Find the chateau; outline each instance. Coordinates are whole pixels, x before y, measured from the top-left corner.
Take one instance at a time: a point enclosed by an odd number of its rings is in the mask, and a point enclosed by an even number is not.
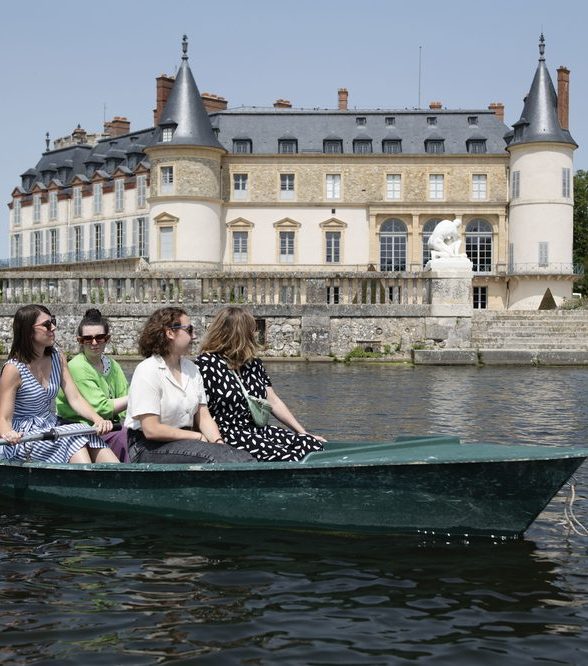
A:
[[[462,249],[473,263],[473,308],[537,309],[545,299],[558,303],[571,296],[574,273],[572,261],[573,198],[572,155],[577,146],[568,129],[569,69],[557,69],[557,94],[545,63],[543,39],[541,35],[538,65],[519,120],[509,129],[504,123],[504,105],[494,102],[484,109],[446,109],[441,102],[432,102],[427,109],[350,108],[348,90],[339,88],[336,109],[296,109],[288,100],[278,99],[271,108],[229,106],[225,98],[198,90],[188,60],[186,37],[176,77],[159,76],[153,127],[131,132],[130,121],[120,116],[105,124],[104,133],[91,135],[78,126],[70,136],[49,143],[37,164],[23,173],[10,202],[10,269],[24,275],[27,271],[110,270],[113,265],[188,274],[276,275],[290,272],[310,278],[315,274],[346,275],[373,272],[374,276],[422,276],[429,257],[427,239],[439,220],[462,218]],[[328,293],[328,302],[338,302],[338,288]]]

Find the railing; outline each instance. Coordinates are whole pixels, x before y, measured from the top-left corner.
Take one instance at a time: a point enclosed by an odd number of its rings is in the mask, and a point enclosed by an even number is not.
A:
[[[550,263],[546,264],[536,263],[516,263],[507,266],[507,273],[512,275],[521,274],[533,274],[576,275],[584,275],[584,268],[581,264],[565,263]]]
[[[218,273],[189,277],[173,275],[142,275],[128,272],[125,276],[113,271],[103,277],[48,276],[0,276],[0,303],[38,303],[103,304],[181,303],[190,304],[239,303],[254,305],[410,305],[423,305],[428,303],[428,279],[419,274],[350,273],[338,274],[291,274],[241,275]]]
[[[39,266],[58,266],[64,264],[68,264],[96,262],[119,259],[136,258],[141,258],[148,259],[148,253],[141,253],[135,249],[124,247],[126,248],[111,248],[107,250],[95,251],[75,251],[64,253],[54,253],[23,257],[13,257],[0,263],[0,267],[9,268],[25,268]]]

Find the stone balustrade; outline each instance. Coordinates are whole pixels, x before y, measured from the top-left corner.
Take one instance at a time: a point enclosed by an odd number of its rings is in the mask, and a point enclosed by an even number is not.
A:
[[[422,305],[428,302],[428,279],[421,274],[355,273],[251,273],[245,274],[209,272],[197,276],[179,275],[175,273],[142,273],[134,272],[76,276],[69,273],[14,273],[0,273],[0,302],[4,304],[22,304],[32,302],[70,304],[89,304],[148,303],[152,304],[183,303],[189,304],[238,303],[253,305],[384,305],[389,304]]]

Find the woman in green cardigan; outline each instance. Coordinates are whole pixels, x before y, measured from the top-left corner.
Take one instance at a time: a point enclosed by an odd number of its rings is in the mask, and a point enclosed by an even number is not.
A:
[[[108,321],[97,308],[87,310],[78,327],[78,339],[81,351],[69,361],[68,366],[78,390],[100,416],[116,423],[124,419],[128,398],[128,382],[120,365],[103,352],[110,338]],[[102,436],[121,462],[128,462],[127,429],[110,432]],[[66,421],[80,421],[80,417],[68,403],[63,391],[60,391],[56,399],[57,415]]]

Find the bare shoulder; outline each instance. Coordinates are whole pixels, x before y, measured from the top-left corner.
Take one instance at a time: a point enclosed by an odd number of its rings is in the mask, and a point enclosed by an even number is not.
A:
[[[0,379],[0,383],[3,388],[9,388],[18,387],[21,382],[21,378],[20,373],[17,367],[12,363],[6,363],[3,367],[1,372]]]

